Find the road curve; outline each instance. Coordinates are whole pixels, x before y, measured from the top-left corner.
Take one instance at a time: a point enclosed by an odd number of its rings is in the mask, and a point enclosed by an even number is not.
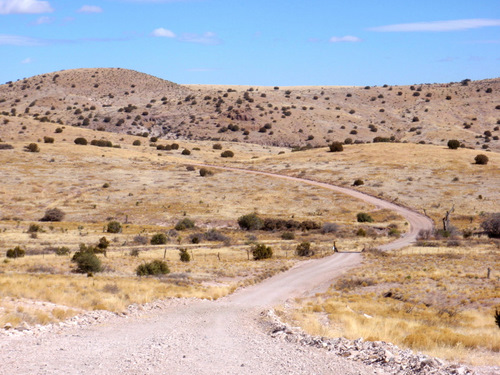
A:
[[[374,368],[339,357],[327,351],[293,344],[272,338],[263,331],[256,318],[262,309],[283,302],[287,299],[323,290],[337,277],[348,269],[360,263],[363,256],[358,253],[341,253],[320,259],[304,261],[288,271],[216,301],[203,301],[185,302],[174,300],[167,306],[148,314],[126,319],[117,317],[95,325],[68,328],[36,335],[17,337],[1,337],[0,342],[0,374],[188,374],[192,375],[219,374],[239,374],[243,375],[278,374],[298,375],[307,374],[374,374]],[[415,240],[419,230],[432,228],[432,222],[426,217],[411,210],[360,192],[324,183],[270,173],[235,168],[204,165],[208,167],[243,173],[252,173],[304,183],[350,195],[382,208],[390,209],[405,217],[408,221],[410,231],[403,237],[380,248],[390,250],[410,244]],[[378,369],[378,374],[384,374],[383,369]]]

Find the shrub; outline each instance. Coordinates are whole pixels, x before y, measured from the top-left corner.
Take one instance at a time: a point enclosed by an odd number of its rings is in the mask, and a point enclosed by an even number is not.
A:
[[[75,144],[80,145],[87,145],[88,143],[88,142],[85,138],[81,137],[79,137],[74,140],[74,142]]]
[[[489,160],[487,156],[483,154],[480,154],[475,157],[475,164],[484,165],[486,165],[487,164]]]
[[[65,216],[65,213],[61,210],[57,208],[51,208],[53,209],[48,209],[46,210],[44,215],[40,220],[40,221],[45,222],[59,222],[63,220]]]
[[[281,236],[282,239],[285,240],[294,240],[295,238],[295,234],[292,232],[286,231],[288,232],[283,232]]]
[[[51,137],[44,136],[44,143],[54,143],[54,139],[55,138]]]
[[[314,255],[314,251],[311,250],[311,244],[308,242],[303,242],[296,246],[296,255],[299,256],[307,257],[312,256]]]
[[[335,223],[324,223],[321,232],[324,234],[330,233],[334,233],[338,231],[339,229],[339,225]]]
[[[91,145],[99,147],[113,147],[113,146],[112,142],[107,140],[102,139],[100,140],[92,140],[90,143]]]
[[[184,149],[181,154],[184,155],[190,155],[191,153],[191,151],[187,149]]]
[[[339,152],[343,151],[343,144],[340,142],[334,142],[329,145],[330,152]]]
[[[210,229],[210,230],[206,232],[203,236],[204,239],[208,241],[218,241],[226,243],[230,243],[230,238],[219,232],[215,229]]]
[[[134,140],[132,144],[134,146],[139,146],[141,145],[141,141],[139,140]]]
[[[55,129],[55,133],[59,133],[58,134],[63,132],[63,129],[59,127]]]
[[[105,254],[105,250],[109,247],[110,242],[108,241],[106,237],[101,237],[97,245],[98,252],[104,252]]]
[[[361,228],[359,228],[356,233],[357,236],[364,237],[366,236],[366,232],[365,229]]]
[[[178,150],[179,148],[179,144],[175,143],[173,143],[170,145],[172,151],[173,150]]]
[[[180,261],[183,262],[187,263],[190,262],[191,258],[189,253],[188,253],[187,249],[183,248],[185,249],[179,249],[179,251]]]
[[[183,220],[178,221],[175,227],[175,230],[182,231],[182,230],[191,229],[195,227],[195,222],[188,218],[181,219]]]
[[[134,242],[138,244],[145,245],[148,243],[148,236],[136,235],[133,240]]]
[[[209,176],[213,175],[213,172],[212,171],[207,169],[207,168],[202,167],[199,171],[200,176],[205,177],[205,176]]]
[[[59,256],[69,255],[70,253],[70,249],[67,247],[62,246],[64,247],[59,247],[55,249],[54,248],[54,253]]]
[[[230,151],[231,150],[226,150],[221,153],[221,157],[227,158],[232,157],[234,156],[234,152]]]
[[[374,221],[372,217],[368,214],[363,212],[361,212],[357,214],[357,221],[360,222],[372,222]]]
[[[148,263],[145,263],[140,265],[136,268],[136,272],[137,276],[142,276],[159,275],[166,274],[170,273],[169,267],[165,261],[157,260],[155,260]]]
[[[30,225],[27,232],[29,233],[33,233],[40,232],[42,231],[42,227],[40,225],[34,224],[30,224]]]
[[[273,252],[272,253],[272,248],[263,244],[256,244],[252,247],[252,251],[253,259],[255,260],[259,260],[272,258]]]
[[[242,230],[258,230],[262,228],[264,224],[263,220],[255,213],[251,213],[251,214],[244,215],[239,218],[238,219],[238,224]]]
[[[159,245],[166,244],[167,242],[167,236],[163,233],[157,233],[152,236],[151,241],[150,240],[151,245]]]
[[[356,179],[353,183],[353,186],[359,186],[364,185],[364,181],[360,179]]]
[[[17,246],[13,249],[11,249],[7,250],[6,255],[7,258],[17,258],[24,257],[25,255],[25,250],[20,247],[21,246]]]
[[[115,221],[112,221],[107,224],[107,229],[105,230],[109,233],[120,233],[122,230],[122,226],[119,222]]]
[[[482,222],[481,226],[488,236],[492,238],[500,238],[500,213],[495,213],[490,215],[489,216],[489,217]]]
[[[29,152],[33,152],[34,153],[40,152],[40,150],[39,146],[35,143],[30,143],[29,145],[25,146],[25,151]]]
[[[80,251],[76,252],[72,258],[72,262],[75,262],[77,267],[75,270],[78,273],[89,273],[100,272],[102,267],[101,266],[101,262],[99,258],[94,254],[92,248],[87,248],[83,247]]]
[[[457,140],[453,139],[448,141],[447,145],[449,149],[458,149],[460,146],[460,142]]]
[[[0,143],[0,150],[8,150],[13,149],[15,148],[11,145],[6,143],[2,143],[1,145]]]
[[[215,150],[220,150],[222,149],[222,145],[218,143],[215,144],[211,147]]]

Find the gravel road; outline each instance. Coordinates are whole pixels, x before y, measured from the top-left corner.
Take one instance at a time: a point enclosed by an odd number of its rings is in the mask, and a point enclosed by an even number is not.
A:
[[[131,314],[126,317],[112,317],[95,324],[67,327],[17,336],[0,336],[0,374],[253,374],[385,374],[383,370],[346,359],[324,350],[272,339],[263,329],[260,314],[263,310],[277,304],[286,303],[287,299],[322,291],[337,277],[350,268],[360,263],[362,258],[358,253],[339,253],[326,258],[306,261],[281,274],[216,301],[182,300],[171,300],[162,304],[159,308],[139,314]],[[241,173],[257,173],[314,185],[348,194],[380,207],[393,210],[405,217],[410,225],[410,230],[404,237],[384,246],[383,250],[390,250],[404,246],[414,241],[419,230],[433,228],[430,219],[413,211],[362,193],[333,185],[268,173],[226,168]]]

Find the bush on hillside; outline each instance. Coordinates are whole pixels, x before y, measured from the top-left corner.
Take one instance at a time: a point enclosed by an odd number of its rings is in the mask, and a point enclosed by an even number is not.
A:
[[[107,224],[107,229],[105,230],[109,233],[120,233],[122,230],[122,226],[119,222],[115,221],[112,221]]]
[[[80,273],[89,273],[100,272],[102,268],[100,259],[94,254],[92,247],[81,246],[81,250],[74,254],[71,260],[76,263],[76,267],[75,272]]]
[[[357,214],[357,221],[360,222],[372,222],[374,221],[372,217],[368,214],[363,212],[361,212]]]
[[[487,156],[483,154],[480,154],[475,157],[475,164],[481,165],[485,165],[487,164],[489,160]]]
[[[488,216],[481,224],[481,227],[486,233],[490,238],[500,238],[500,213],[494,213]]]
[[[340,142],[334,142],[329,145],[329,151],[332,152],[342,152],[343,150],[343,144]]]
[[[258,230],[262,228],[264,224],[263,220],[255,213],[251,213],[251,214],[244,215],[239,218],[238,219],[238,224],[242,230]]]
[[[150,240],[151,245],[159,245],[166,244],[167,242],[167,236],[163,233],[157,233],[152,236],[151,241]]]
[[[53,209],[48,209],[46,210],[44,215],[40,220],[40,221],[45,222],[59,222],[63,220],[65,216],[65,213],[61,210],[57,208],[51,208]]]
[[[234,152],[229,150],[228,150],[221,152],[221,157],[228,158],[232,157],[234,156]]]
[[[458,149],[460,146],[460,142],[457,140],[453,139],[448,141],[447,145],[449,149]]]
[[[165,261],[155,260],[150,262],[139,265],[136,269],[137,276],[150,276],[161,275],[170,273],[169,267]]]
[[[179,251],[180,261],[186,263],[190,262],[191,258],[189,253],[188,253],[187,249],[183,248],[181,249],[179,249]]]
[[[11,249],[7,250],[6,255],[7,258],[17,258],[24,257],[25,255],[25,250],[20,247],[21,246],[17,246],[13,249]]]
[[[180,231],[188,229],[192,229],[195,228],[195,224],[194,221],[188,218],[181,219],[183,220],[178,221],[175,227],[175,230]]]
[[[88,142],[85,138],[81,137],[79,137],[74,140],[74,142],[75,144],[80,145],[87,145],[88,143]]]
[[[272,253],[272,248],[263,244],[256,244],[252,247],[252,251],[253,259],[255,260],[259,260],[272,258],[273,252]]]
[[[35,143],[30,143],[30,144],[24,147],[26,152],[31,152],[35,153],[40,152],[40,150],[39,146]]]
[[[311,249],[311,244],[308,242],[303,242],[299,244],[298,244],[296,248],[296,255],[298,256],[305,257],[309,257],[314,255],[314,251],[312,250]]]

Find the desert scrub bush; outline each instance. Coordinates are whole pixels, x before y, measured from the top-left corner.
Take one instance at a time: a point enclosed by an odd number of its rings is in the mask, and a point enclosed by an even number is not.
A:
[[[188,218],[184,218],[184,219],[178,221],[174,228],[176,229],[174,230],[180,231],[188,229],[192,229],[195,228],[195,224],[194,221]]]
[[[481,223],[481,227],[486,233],[490,238],[500,238],[500,213],[494,213],[490,215]]]
[[[81,250],[76,252],[73,256],[71,260],[72,262],[76,263],[76,267],[75,272],[80,273],[85,273],[90,274],[96,272],[100,272],[102,268],[100,259],[96,256],[91,248],[86,248],[85,246],[81,246]]]
[[[332,152],[339,152],[343,151],[343,144],[340,142],[334,142],[329,145],[329,151]]]
[[[229,150],[228,150],[221,152],[221,157],[228,158],[232,158],[234,156],[234,152]]]
[[[142,245],[146,245],[149,241],[147,236],[139,235],[135,235],[133,239],[134,243]]]
[[[136,269],[136,276],[149,276],[162,275],[170,273],[169,267],[165,261],[155,260],[150,262],[139,265]]]
[[[214,173],[210,170],[206,168],[202,167],[201,169],[200,167],[199,173],[201,177],[212,176],[213,174]]]
[[[366,237],[366,230],[363,228],[359,228],[356,233],[356,236],[362,237]]]
[[[457,140],[453,139],[448,141],[447,145],[449,149],[458,149],[460,146],[460,142]]]
[[[187,155],[185,156],[191,155],[191,151],[188,149],[184,149],[181,153],[183,155]]]
[[[119,222],[115,221],[111,221],[107,224],[106,231],[106,232],[111,233],[121,233],[122,229],[122,225]]]
[[[163,233],[157,233],[152,236],[151,241],[150,240],[151,245],[159,245],[166,244],[167,242],[167,236]]]
[[[212,147],[214,150],[220,150],[222,149],[222,145],[219,143],[214,144]]]
[[[186,263],[190,262],[191,259],[190,254],[189,254],[187,249],[185,248],[180,248],[179,251],[180,261]]]
[[[80,145],[87,145],[88,143],[88,142],[85,138],[81,137],[79,137],[74,140],[74,142],[75,144]]]
[[[56,255],[58,256],[62,256],[69,255],[70,253],[70,249],[68,247],[64,247],[64,246],[62,247],[58,247],[53,250]]]
[[[242,230],[258,230],[262,228],[264,224],[263,220],[255,213],[251,213],[251,214],[244,215],[238,218],[238,224]]]
[[[273,252],[272,253],[272,248],[261,243],[262,244],[257,244],[253,245],[251,249],[254,261],[255,260],[259,260],[272,258]]]
[[[357,179],[353,182],[353,186],[359,186],[364,185],[364,181],[361,179]]]
[[[281,234],[281,238],[284,240],[294,240],[295,238],[295,234],[292,232],[286,231],[288,232],[284,232]]]
[[[298,256],[305,257],[309,257],[314,255],[314,251],[312,250],[311,249],[311,244],[308,242],[303,242],[299,244],[298,244],[296,248],[296,255]]]
[[[40,221],[45,222],[59,222],[63,220],[65,216],[65,213],[61,210],[57,208],[51,208],[53,209],[48,209],[46,210],[44,215],[40,220]]]
[[[335,223],[324,223],[322,227],[321,232],[323,234],[332,233],[336,233],[339,229],[339,225]]]
[[[7,250],[6,255],[7,258],[17,258],[24,257],[25,255],[25,250],[19,246],[16,246],[15,248]]]
[[[360,222],[372,222],[374,221],[372,217],[368,214],[363,212],[361,212],[357,214],[357,221]]]
[[[227,245],[231,243],[231,238],[221,233],[215,229],[211,229],[209,230],[203,234],[203,238],[208,241],[214,242],[216,241],[223,242]]]
[[[476,156],[474,160],[475,160],[475,164],[481,165],[485,165],[487,164],[489,160],[487,156],[483,154],[480,154]]]
[[[132,144],[134,146],[139,146],[141,145],[141,141],[139,140],[134,140]]]
[[[41,151],[40,150],[39,146],[35,143],[31,143],[23,148],[26,150],[24,151],[36,153]]]
[[[113,147],[113,146],[112,142],[107,140],[102,139],[100,140],[92,140],[90,143],[91,145],[99,147]]]
[[[54,138],[52,137],[44,136],[43,141],[44,139],[44,143],[50,144],[54,143]]]

